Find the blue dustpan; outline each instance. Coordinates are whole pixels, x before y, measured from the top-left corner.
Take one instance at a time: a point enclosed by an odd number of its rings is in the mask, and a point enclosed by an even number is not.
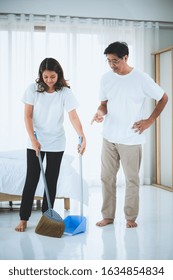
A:
[[[79,158],[79,171],[80,179],[81,193],[80,210],[80,215],[71,215],[67,216],[64,220],[65,227],[64,234],[71,235],[73,235],[85,232],[86,230],[86,217],[83,216],[83,184],[82,167],[82,156],[80,153]],[[82,141],[81,137],[79,137],[79,143],[81,146]]]
[[[71,235],[73,235],[85,232],[86,230],[86,217],[81,216],[77,215],[69,215],[71,216],[67,216],[64,220],[65,226],[64,234]]]

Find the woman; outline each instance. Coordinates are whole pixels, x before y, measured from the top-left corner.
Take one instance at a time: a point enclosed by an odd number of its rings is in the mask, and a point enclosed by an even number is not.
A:
[[[63,70],[59,62],[52,58],[46,58],[41,63],[39,69],[38,78],[35,83],[30,85],[25,92],[23,99],[25,106],[25,124],[29,136],[27,148],[27,170],[26,179],[23,191],[20,212],[20,223],[15,229],[16,231],[21,232],[25,231],[32,210],[32,206],[36,189],[40,175],[40,168],[38,158],[38,151],[40,150],[42,161],[46,154],[46,168],[45,173],[49,191],[52,208],[55,200],[57,182],[62,159],[65,148],[65,134],[63,126],[64,114],[64,109],[68,112],[70,120],[78,135],[82,137],[82,143],[80,147],[78,146],[79,153],[83,154],[86,146],[86,141],[80,120],[76,112],[77,102],[73,94],[64,77]],[[45,212],[48,208],[46,197],[44,193],[42,208],[42,212]],[[37,140],[35,136],[35,131],[37,135]]]

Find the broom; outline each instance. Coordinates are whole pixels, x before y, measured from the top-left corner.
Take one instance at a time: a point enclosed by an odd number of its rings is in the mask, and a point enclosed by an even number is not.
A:
[[[59,214],[55,211],[52,208],[52,207],[48,190],[48,188],[42,162],[40,151],[39,150],[38,157],[40,166],[44,184],[44,187],[48,204],[48,210],[44,212],[35,230],[36,233],[42,235],[47,236],[60,238],[63,234],[65,229],[65,225],[63,220]]]

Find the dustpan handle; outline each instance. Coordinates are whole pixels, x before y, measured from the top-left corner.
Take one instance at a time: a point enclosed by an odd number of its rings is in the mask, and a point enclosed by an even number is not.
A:
[[[53,208],[52,207],[49,194],[47,183],[44,171],[42,160],[40,151],[39,149],[38,154],[39,163],[42,175],[44,185],[44,189],[46,194],[47,201],[49,210]],[[37,140],[37,135],[35,131],[34,130],[34,134]]]
[[[80,184],[81,193],[80,204],[80,215],[83,216],[83,174],[82,169],[83,171],[82,164],[82,156],[79,152],[79,168]],[[79,136],[79,143],[80,147],[82,143],[82,138],[83,137]]]

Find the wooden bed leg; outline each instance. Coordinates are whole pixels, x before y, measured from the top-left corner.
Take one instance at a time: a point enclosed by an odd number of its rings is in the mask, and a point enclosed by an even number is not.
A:
[[[64,198],[64,207],[66,211],[67,209],[67,212],[70,208],[70,199],[68,198]]]
[[[41,209],[41,200],[36,200],[36,203],[37,209]]]
[[[10,210],[12,211],[13,209],[13,202],[11,201],[9,201]]]

